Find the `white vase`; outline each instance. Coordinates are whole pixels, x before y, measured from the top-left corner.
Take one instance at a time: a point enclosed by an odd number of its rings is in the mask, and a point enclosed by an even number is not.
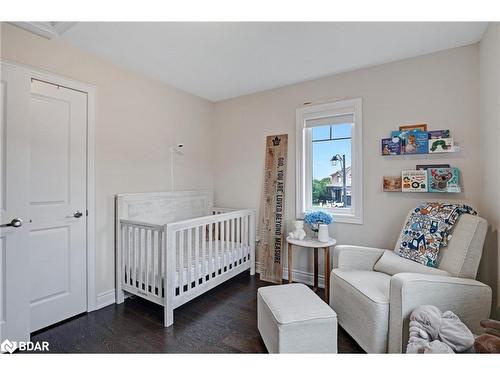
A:
[[[318,236],[318,241],[323,242],[328,242],[330,238],[329,236],[328,225],[326,224],[321,224],[319,225]]]

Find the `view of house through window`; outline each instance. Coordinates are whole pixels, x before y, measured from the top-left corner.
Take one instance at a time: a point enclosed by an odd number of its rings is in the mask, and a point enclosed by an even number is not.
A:
[[[328,208],[337,207],[351,207],[351,174],[352,124],[348,123],[313,127],[312,130],[312,202],[314,207],[324,207]]]

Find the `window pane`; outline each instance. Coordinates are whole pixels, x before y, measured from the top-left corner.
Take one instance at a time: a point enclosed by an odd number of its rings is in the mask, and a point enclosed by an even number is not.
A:
[[[312,196],[313,206],[318,207],[351,207],[351,139],[344,139],[342,140],[333,140],[321,142],[312,142],[312,169],[313,167]],[[345,159],[345,173],[346,177],[345,192],[343,183],[344,171],[343,165]],[[338,160],[336,165],[332,165],[331,158],[337,155]],[[350,125],[346,127],[343,125],[340,126],[350,129]]]
[[[313,127],[312,130],[312,139],[313,141],[317,140],[330,139],[330,126],[322,126],[318,127]]]
[[[340,124],[333,126],[333,138],[342,138],[349,137],[350,139],[352,132],[352,124]]]

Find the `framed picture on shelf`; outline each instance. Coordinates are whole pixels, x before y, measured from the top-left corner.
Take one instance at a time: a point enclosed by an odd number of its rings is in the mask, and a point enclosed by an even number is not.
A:
[[[403,125],[399,126],[399,130],[401,131],[418,130],[423,131],[427,131],[427,124],[412,124],[410,125]]]

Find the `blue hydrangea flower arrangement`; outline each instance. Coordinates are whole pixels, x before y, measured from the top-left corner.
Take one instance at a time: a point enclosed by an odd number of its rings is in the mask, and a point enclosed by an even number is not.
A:
[[[312,230],[316,232],[319,230],[319,224],[327,224],[327,225],[333,222],[333,215],[328,212],[321,210],[317,210],[313,211],[307,211],[304,217],[304,222],[308,225],[309,225]]]

